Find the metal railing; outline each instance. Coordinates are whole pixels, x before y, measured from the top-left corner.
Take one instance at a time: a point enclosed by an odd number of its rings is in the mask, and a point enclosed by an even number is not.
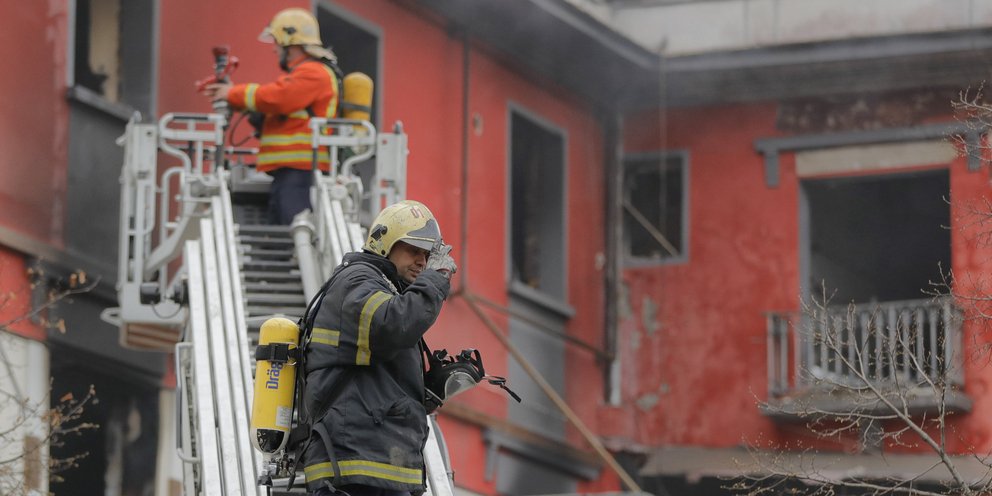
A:
[[[311,118],[315,194],[313,199],[312,236],[322,273],[312,275],[320,281],[327,279],[346,253],[359,250],[364,241],[361,223],[368,223],[383,208],[405,197],[407,141],[401,125],[397,122],[392,133],[378,133],[370,122],[357,120]],[[375,160],[370,190],[367,194],[355,166],[369,160]],[[331,161],[329,171],[321,171],[317,166],[317,157],[327,149]]]
[[[802,313],[768,313],[767,319],[768,388],[771,399],[822,385],[859,386],[868,383],[886,388],[922,388],[932,384],[955,386],[963,386],[961,312],[949,297],[863,304],[857,305],[816,307]]]

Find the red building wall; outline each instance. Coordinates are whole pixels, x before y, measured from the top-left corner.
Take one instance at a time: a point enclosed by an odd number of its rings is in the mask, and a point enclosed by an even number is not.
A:
[[[18,2],[14,0],[3,0],[0,5],[6,24],[0,32],[0,55],[7,65],[7,75],[0,79],[0,115],[4,116],[0,121],[0,189],[0,226],[31,239],[62,247],[63,212],[66,183],[68,108],[65,97],[67,2]]]
[[[32,310],[32,283],[30,275],[26,269],[23,256],[19,253],[5,248],[0,248],[0,293],[0,322],[4,322],[4,330],[16,333],[22,336],[39,341],[45,341],[45,329],[36,323],[36,319],[26,318]]]
[[[0,116],[0,179],[0,230],[5,238],[14,237],[29,243],[38,242],[63,247],[63,212],[66,183],[68,108],[65,98],[67,7],[61,2],[18,2],[2,0],[0,10],[5,16],[5,28],[0,31],[0,56],[8,64],[8,75],[0,79]],[[0,300],[0,321],[14,321],[9,330],[35,340],[44,340],[45,331],[28,319],[21,319],[31,308],[31,287],[22,254],[6,247],[0,251],[0,286],[4,295]]]
[[[688,259],[683,263],[625,270],[623,278],[627,296],[622,305],[621,341],[624,404],[637,406],[620,413],[625,418],[615,435],[631,435],[645,445],[686,445],[729,448],[760,439],[782,442],[808,438],[801,424],[775,423],[761,414],[756,402],[767,399],[766,311],[799,311],[799,180],[796,175],[794,152],[780,154],[780,184],[776,188],[765,185],[764,157],[754,149],[754,140],[783,135],[776,128],[776,103],[655,111],[634,116],[626,121],[626,151],[686,150],[689,158]],[[984,280],[992,252],[976,235],[985,227],[968,222],[967,205],[981,200],[988,193],[988,173],[968,171],[964,157],[928,167],[949,168],[951,184],[951,261],[958,281]],[[956,439],[950,442],[953,451],[986,453],[992,446],[988,390],[990,372],[981,345],[989,340],[984,324],[966,323],[966,391],[975,402],[971,414],[950,417]],[[974,292],[969,283],[958,287],[963,292]]]

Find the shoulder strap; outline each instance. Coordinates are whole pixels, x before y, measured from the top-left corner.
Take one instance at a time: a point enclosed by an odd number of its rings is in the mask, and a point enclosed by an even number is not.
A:
[[[335,269],[331,276],[311,299],[298,323],[302,333],[300,342],[301,354],[305,353],[306,345],[308,342],[316,315],[323,300],[332,283],[337,277],[341,273],[349,266],[362,265],[370,267],[376,272],[395,290],[395,286],[381,270],[371,263],[360,261],[350,262],[348,266],[342,265]]]
[[[337,108],[341,105],[342,100],[343,80],[343,72],[334,61],[327,59],[318,60],[324,65],[331,79],[334,91],[334,96],[329,104],[328,114],[328,118],[336,116],[337,112]],[[316,115],[312,104],[305,109],[311,119]]]

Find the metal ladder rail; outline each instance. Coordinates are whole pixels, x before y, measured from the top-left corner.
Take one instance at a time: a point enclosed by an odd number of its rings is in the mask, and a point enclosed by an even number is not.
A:
[[[187,336],[192,349],[192,359],[188,362],[191,369],[192,384],[183,384],[187,388],[192,388],[194,400],[195,423],[191,423],[192,429],[185,434],[195,439],[196,452],[193,459],[184,461],[198,465],[197,479],[191,482],[185,479],[186,496],[215,495],[225,494],[222,490],[221,466],[216,428],[216,416],[214,412],[214,394],[211,373],[209,347],[209,328],[207,322],[207,300],[201,259],[202,253],[199,239],[185,242],[184,255],[189,281],[189,306],[190,312]],[[185,393],[178,396],[182,399],[187,398]]]
[[[215,423],[218,433],[218,442],[217,447],[221,464],[224,496],[239,496],[245,493],[237,453],[238,431],[232,406],[229,396],[232,387],[231,370],[223,345],[226,335],[222,297],[220,289],[220,262],[217,256],[217,248],[213,235],[213,220],[201,219],[201,233],[205,234],[201,239],[201,245],[203,261],[203,281],[206,299],[206,314],[209,330],[208,341],[194,344],[195,348],[206,344],[210,356],[211,378],[214,384],[213,398],[216,416]],[[209,424],[201,423],[201,433]],[[205,445],[204,450],[210,449],[210,445]],[[200,354],[195,354],[196,359],[200,358]],[[228,395],[225,399],[222,395]]]
[[[259,465],[257,456],[250,445],[248,416],[249,390],[244,364],[247,346],[244,328],[237,325],[236,308],[243,305],[243,300],[235,301],[232,294],[239,292],[240,278],[229,257],[230,243],[228,230],[221,198],[213,198],[211,218],[200,219],[201,239],[187,242],[185,257],[189,276],[190,318],[189,338],[192,345],[192,386],[195,390],[196,430],[187,429],[188,435],[196,437],[199,483],[195,485],[197,494],[234,496],[239,495],[262,495],[263,490],[255,484]]]
[[[427,488],[424,496],[453,496],[452,481],[450,477],[452,473],[448,463],[447,450],[441,441],[440,429],[434,417],[427,415],[428,438],[423,449],[423,455],[425,464]]]
[[[341,199],[335,197],[332,187],[322,180],[317,183],[317,206],[318,210],[316,232],[318,238],[319,246],[325,247],[320,254],[323,259],[321,263],[324,279],[328,278],[332,270],[341,263],[344,253],[360,250],[364,242],[361,233],[361,229],[357,222],[349,222],[345,217]]]
[[[250,428],[250,414],[252,410],[253,392],[253,378],[254,362],[251,355],[249,338],[247,334],[247,324],[245,298],[245,291],[240,267],[237,230],[235,226],[231,195],[227,187],[226,181],[222,181],[220,200],[224,235],[227,251],[227,260],[230,268],[231,296],[233,301],[235,337],[237,341],[236,349],[243,386],[241,400],[245,414],[245,430]],[[261,455],[252,449],[248,438],[248,448],[253,458],[252,464],[257,475],[261,461]]]
[[[228,395],[232,412],[235,446],[227,446],[236,461],[244,494],[261,494],[261,490],[254,484],[260,469],[260,459],[250,443],[250,416],[252,396],[251,365],[248,356],[247,332],[244,319],[244,302],[239,265],[236,256],[237,242],[234,230],[230,195],[226,186],[226,181],[221,180],[219,194],[213,197],[211,208],[219,287],[222,307],[223,339],[221,343],[214,342],[212,349],[215,363],[226,363],[230,386],[224,393]]]

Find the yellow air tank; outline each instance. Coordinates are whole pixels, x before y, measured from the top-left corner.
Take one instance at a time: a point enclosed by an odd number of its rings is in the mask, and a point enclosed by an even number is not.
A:
[[[255,448],[264,453],[270,454],[278,451],[285,446],[291,429],[295,385],[296,359],[283,361],[278,358],[268,359],[261,359],[257,356],[254,387],[254,398],[250,425],[252,442]],[[259,340],[259,349],[263,348],[267,345],[286,345],[290,351],[298,348],[299,327],[287,318],[275,317],[267,320],[261,326]]]
[[[366,120],[370,120],[374,85],[372,80],[368,75],[358,72],[354,72],[345,76],[343,80],[343,86],[342,117],[347,119]]]

